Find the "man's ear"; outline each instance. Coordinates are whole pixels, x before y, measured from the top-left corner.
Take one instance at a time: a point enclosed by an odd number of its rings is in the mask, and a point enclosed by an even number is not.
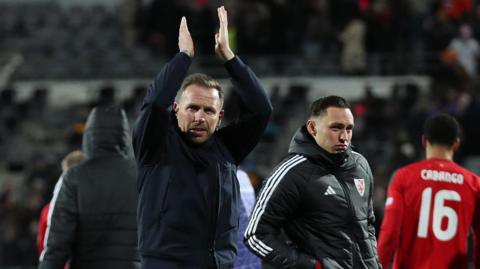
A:
[[[175,114],[178,112],[179,108],[179,104],[176,102],[174,102],[173,105],[173,110]]]
[[[221,110],[219,113],[219,118],[216,128],[217,131],[220,127],[221,123],[221,122],[224,117],[224,110]]]
[[[461,142],[460,138],[457,138],[454,143],[452,147],[453,151],[456,152],[459,150],[461,143]]]
[[[307,130],[311,135],[315,137],[317,132],[316,128],[315,123],[312,119],[308,119],[306,124]]]
[[[421,141],[423,149],[424,148],[425,149],[427,145],[427,140],[425,136],[426,135],[422,135]]]

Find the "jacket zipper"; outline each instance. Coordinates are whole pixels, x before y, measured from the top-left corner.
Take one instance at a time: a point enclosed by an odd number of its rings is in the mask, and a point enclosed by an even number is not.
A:
[[[345,182],[338,177],[337,176],[335,172],[334,174],[337,180],[342,188],[345,195],[345,198],[347,202],[347,206],[349,207],[350,219],[353,228],[355,225],[355,213],[352,204],[350,196],[350,193],[349,193]],[[347,232],[350,236],[353,242],[352,251],[352,262],[353,268],[356,268],[357,253],[357,248],[356,246],[357,242],[357,238],[354,233],[353,233],[348,228]]]

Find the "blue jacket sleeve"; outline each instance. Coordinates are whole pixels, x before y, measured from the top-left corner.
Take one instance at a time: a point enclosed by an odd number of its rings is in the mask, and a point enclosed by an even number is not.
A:
[[[267,125],[273,109],[270,101],[265,91],[253,71],[236,56],[224,64],[227,70],[232,79],[234,89],[239,95],[246,110],[236,121],[231,123],[227,126],[219,130],[219,136],[222,141],[230,151],[237,163],[239,163],[246,157],[259,141]]]
[[[166,141],[166,136],[170,126],[170,114],[172,104],[191,63],[190,57],[184,53],[180,52],[165,65],[149,87],[143,102],[139,116],[136,121],[133,131],[133,146],[135,155],[137,162],[145,164],[151,163],[155,163],[159,158]]]

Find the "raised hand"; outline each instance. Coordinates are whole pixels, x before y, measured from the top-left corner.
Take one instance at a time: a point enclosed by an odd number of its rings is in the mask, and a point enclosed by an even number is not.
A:
[[[220,26],[219,31],[215,36],[215,52],[223,61],[227,61],[231,59],[235,56],[231,50],[229,44],[228,25],[228,21],[227,12],[223,6],[217,9]]]
[[[185,17],[182,17],[180,24],[179,30],[178,43],[179,51],[187,54],[191,57],[195,56],[194,55],[194,47],[193,43],[188,27],[187,22]]]

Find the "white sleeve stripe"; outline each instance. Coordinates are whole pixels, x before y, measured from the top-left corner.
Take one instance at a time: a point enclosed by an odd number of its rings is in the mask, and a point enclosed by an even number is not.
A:
[[[263,257],[264,257],[269,254],[269,252],[260,248],[258,248],[256,244],[253,243],[253,239],[254,240],[251,236],[247,241],[247,243],[254,251],[255,249],[255,252],[259,254]]]
[[[245,236],[247,238],[255,233],[260,219],[265,210],[267,204],[271,196],[276,188],[287,172],[298,164],[306,160],[306,158],[299,155],[296,155],[281,165],[267,181],[265,188],[262,192],[256,205],[248,226],[245,232]],[[253,249],[263,248],[268,250],[270,253],[273,249],[260,240],[254,236],[253,240],[247,239]]]
[[[274,185],[268,190],[268,194],[265,199],[261,206],[261,207],[258,213],[255,217],[257,218],[254,222],[252,227],[250,227],[251,229],[249,232],[250,234],[255,233],[256,230],[260,219],[264,212],[266,208],[266,206],[271,196],[285,174],[292,168],[307,159],[305,158],[298,160],[288,167],[281,173],[277,179],[274,179],[275,181]]]
[[[247,244],[252,247],[255,251],[264,255],[265,256],[269,254],[273,249],[270,247],[266,245],[261,241],[257,239],[255,235],[253,236],[252,236],[247,240]]]
[[[280,182],[288,171],[294,167],[298,164],[306,160],[306,158],[301,156],[296,155],[299,156],[290,163],[284,166],[279,169],[280,173],[269,178],[267,185],[263,193],[264,195],[258,201],[257,205],[255,207],[255,214],[251,220],[251,222],[247,230],[248,234],[252,234],[256,231],[258,223],[260,220],[260,218],[265,211],[266,206],[270,198]]]
[[[257,238],[255,235],[253,236],[252,237],[254,241],[258,241],[258,244],[264,248],[269,252],[273,250],[272,248],[268,246],[258,239]]]
[[[256,220],[256,216],[258,215],[258,212],[263,205],[263,202],[268,191],[272,184],[274,184],[275,179],[279,173],[283,172],[290,164],[301,158],[301,156],[297,155],[296,155],[291,158],[283,163],[267,180],[264,190],[261,193],[256,203],[245,232],[245,236],[246,236],[250,233],[247,231],[251,230],[251,227]]]
[[[50,230],[51,224],[51,220],[56,201],[58,197],[59,192],[63,183],[63,173],[62,175],[55,186],[52,199],[50,203],[48,212],[47,217],[47,222],[46,231],[44,237],[44,247],[41,254],[39,258],[39,261],[43,261],[47,248],[47,242]]]

